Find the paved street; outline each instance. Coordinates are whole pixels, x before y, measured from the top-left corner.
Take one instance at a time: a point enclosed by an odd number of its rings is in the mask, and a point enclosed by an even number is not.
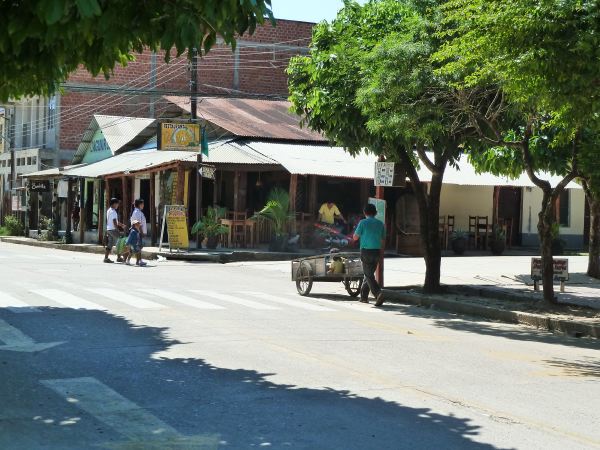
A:
[[[289,276],[289,263],[235,264],[229,265],[153,262],[146,268],[103,264],[99,256],[0,243],[0,449],[76,449],[93,448],[150,449],[277,448],[329,449],[600,449],[600,366],[598,341],[557,336],[524,327],[494,323],[401,305],[389,305],[379,309],[350,300],[341,285],[315,284],[311,298],[299,298]],[[387,264],[391,275],[413,260],[396,259]]]

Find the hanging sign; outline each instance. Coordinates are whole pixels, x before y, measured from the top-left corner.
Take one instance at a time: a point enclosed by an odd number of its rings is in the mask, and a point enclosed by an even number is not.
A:
[[[187,211],[185,206],[181,205],[165,205],[164,210],[159,247],[159,251],[161,251],[165,232],[166,229],[168,236],[169,250],[172,251],[174,249],[181,250],[179,249],[188,250],[189,248],[189,244],[187,216]]]
[[[200,125],[196,123],[186,123],[160,122],[158,125],[158,150],[172,150],[199,151],[201,144],[201,134]]]
[[[376,162],[375,167],[374,182],[375,186],[388,187],[404,187],[406,183],[406,175],[400,164],[392,162]]]
[[[50,187],[50,181],[48,180],[38,180],[34,181],[29,181],[28,186],[27,186],[30,192],[48,192],[51,190]]]

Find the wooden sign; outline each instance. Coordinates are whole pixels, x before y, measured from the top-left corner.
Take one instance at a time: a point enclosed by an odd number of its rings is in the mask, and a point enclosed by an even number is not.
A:
[[[164,237],[165,229],[167,230],[168,234],[169,252],[174,249],[181,250],[189,250],[189,240],[187,216],[187,209],[182,205],[165,205],[164,210],[159,247],[159,251],[161,251]]]
[[[50,181],[48,180],[39,180],[33,181],[34,180],[28,182],[28,188],[30,192],[48,192],[51,190],[50,185]]]
[[[561,259],[553,259],[553,278],[561,283],[561,292],[564,292],[564,283],[569,280],[568,259],[563,258]],[[531,278],[534,282],[534,289],[538,291],[538,284],[540,280],[542,280],[543,269],[542,258],[531,258]]]

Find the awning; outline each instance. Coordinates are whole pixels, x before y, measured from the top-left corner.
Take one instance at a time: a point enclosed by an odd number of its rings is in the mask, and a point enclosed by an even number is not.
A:
[[[374,179],[374,163],[377,158],[373,155],[362,152],[354,157],[340,147],[332,147],[325,145],[311,145],[287,143],[280,143],[253,141],[247,141],[242,145],[261,155],[279,163],[291,174],[308,175],[314,175],[341,178]]]
[[[67,172],[72,169],[78,168],[87,165],[85,164],[78,164],[74,165],[71,165],[58,168],[54,168],[23,174],[19,177],[30,179],[44,179],[57,178],[65,176],[65,172]]]
[[[517,179],[511,179],[507,177],[498,176],[488,173],[477,173],[474,167],[468,160],[468,155],[462,155],[456,167],[448,165],[445,171],[443,181],[444,184],[450,184],[468,186],[489,186],[512,187],[536,187],[536,185],[531,181],[526,173],[521,174]],[[564,178],[544,172],[541,172],[537,175],[543,180],[547,180],[554,187]],[[427,169],[422,164],[418,172],[420,180],[427,182],[431,181],[431,172]],[[567,185],[567,189],[582,189],[577,183],[572,182]],[[431,159],[434,156],[430,155]]]

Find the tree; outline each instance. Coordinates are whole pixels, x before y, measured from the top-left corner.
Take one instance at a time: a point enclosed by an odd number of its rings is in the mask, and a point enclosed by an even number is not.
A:
[[[487,117],[495,107],[491,104],[490,109],[469,108],[484,114],[475,114],[482,124],[480,131],[485,140],[496,146],[508,146],[519,150],[524,168],[532,182],[544,192],[538,229],[540,236],[544,269],[544,298],[555,302],[552,281],[551,229],[555,219],[554,203],[561,191],[575,176],[594,180],[598,168],[584,162],[591,147],[581,139],[585,128],[597,129],[599,108],[598,97],[600,60],[598,56],[600,23],[600,6],[596,1],[554,0],[450,0],[445,7],[446,35],[449,39],[436,58],[447,63],[442,73],[455,75],[458,85],[487,88],[494,86],[498,95],[491,96],[492,102],[502,99],[520,111],[521,122],[503,127],[498,115],[491,120]],[[543,137],[553,136],[546,147],[551,153],[562,152],[568,146],[571,151],[554,170],[565,178],[554,188],[535,174],[546,167],[546,160],[535,157],[532,147],[538,136]]]
[[[265,17],[272,19],[269,0],[239,0],[233,1],[211,0],[175,0],[167,2],[160,0],[147,0],[142,3],[125,0],[41,0],[28,2],[16,1],[4,2],[0,21],[0,101],[5,101],[10,97],[51,94],[81,64],[93,75],[103,74],[109,76],[117,63],[124,65],[133,58],[133,52],[141,52],[147,47],[154,51],[161,49],[166,52],[165,59],[169,60],[171,51],[174,46],[178,57],[191,48],[203,48],[207,53],[220,35],[226,44],[234,46],[236,37],[246,32],[252,33],[258,23],[263,23]]]
[[[419,2],[388,0],[372,0],[361,6],[348,0],[334,21],[317,25],[314,29],[310,55],[293,59],[288,70],[290,93],[293,108],[311,128],[323,132],[332,141],[353,153],[365,148],[404,165],[419,206],[421,222],[420,233],[425,255],[426,269],[424,291],[433,292],[440,290],[441,252],[439,234],[439,205],[444,172],[447,166],[456,162],[464,142],[473,130],[465,124],[453,103],[457,94],[444,77],[435,75],[435,67],[430,57],[441,45],[435,33],[439,17],[436,2]],[[417,170],[419,164],[423,164],[433,173],[429,188],[420,180]]]

